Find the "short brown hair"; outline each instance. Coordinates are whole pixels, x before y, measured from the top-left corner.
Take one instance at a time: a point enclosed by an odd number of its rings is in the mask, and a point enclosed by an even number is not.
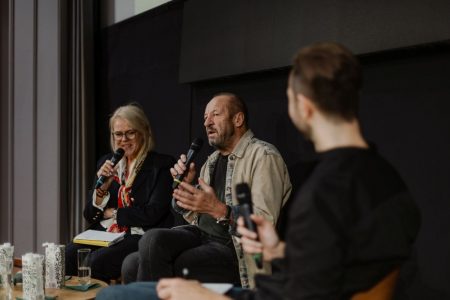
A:
[[[341,45],[336,43],[329,42],[327,43],[317,43],[301,49],[295,56],[291,73],[292,87],[296,93],[300,93],[311,99],[323,112],[348,120],[354,119],[357,115],[359,104],[359,94],[362,84],[362,72],[361,67],[357,59],[348,49]]]

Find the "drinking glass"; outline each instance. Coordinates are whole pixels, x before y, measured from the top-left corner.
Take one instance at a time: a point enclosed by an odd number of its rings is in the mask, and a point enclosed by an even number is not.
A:
[[[91,250],[91,249],[84,248],[82,249],[78,249],[77,255],[78,261],[78,276],[79,282],[81,285],[85,285],[90,284],[91,274],[91,269],[89,261],[89,257]]]

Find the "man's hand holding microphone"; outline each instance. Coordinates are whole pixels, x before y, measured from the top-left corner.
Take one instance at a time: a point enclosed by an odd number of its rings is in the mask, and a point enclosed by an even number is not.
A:
[[[194,160],[204,141],[197,137],[192,143],[188,151],[187,155],[182,154],[177,162],[170,171],[174,179],[173,187],[174,189],[173,193],[172,206],[174,210],[181,214],[187,211],[193,211],[199,213],[205,213],[210,215],[215,218],[219,218],[227,214],[227,206],[219,200],[216,196],[213,188],[203,181],[200,177],[198,181],[200,188],[197,188],[192,185],[196,174]]]

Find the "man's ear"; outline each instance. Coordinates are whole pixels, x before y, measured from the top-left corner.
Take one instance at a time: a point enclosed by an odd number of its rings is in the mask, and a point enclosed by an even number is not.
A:
[[[310,119],[313,115],[316,109],[314,104],[311,99],[304,95],[300,93],[298,93],[297,95],[296,93],[297,101],[299,102],[301,117],[305,120],[306,120]]]
[[[235,126],[236,127],[238,128],[243,126],[244,122],[244,116],[243,112],[239,112],[235,114],[233,118],[233,122]]]

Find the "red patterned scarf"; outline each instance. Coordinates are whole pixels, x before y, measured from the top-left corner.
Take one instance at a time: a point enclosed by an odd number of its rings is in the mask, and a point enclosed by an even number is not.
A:
[[[121,185],[118,192],[118,209],[122,208],[131,207],[134,199],[130,197],[132,186],[137,175],[141,168],[146,157],[147,153],[144,153],[136,158],[134,162],[131,163],[131,171],[129,171],[129,167],[128,163],[126,159],[119,167],[118,176],[114,176],[114,180]],[[115,221],[106,231],[113,232],[123,232],[128,230],[128,226],[119,226]]]

